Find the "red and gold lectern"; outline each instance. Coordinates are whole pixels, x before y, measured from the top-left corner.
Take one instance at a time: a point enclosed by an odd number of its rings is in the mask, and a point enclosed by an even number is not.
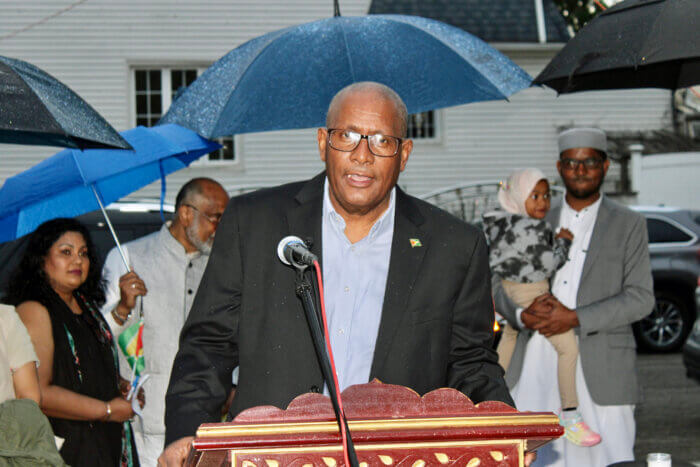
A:
[[[343,403],[360,465],[364,467],[375,466],[460,466],[464,467],[523,466],[524,452],[534,450],[564,433],[557,416],[552,413],[520,412],[502,402],[485,402],[475,405],[459,391],[447,388],[435,390],[421,397],[409,388],[376,382],[352,386],[342,392]],[[229,423],[203,424],[199,428],[186,465],[193,466],[279,467],[284,466],[311,467],[332,467],[344,465],[339,431],[329,398],[319,394],[305,394],[294,399],[286,410],[265,406],[248,409]]]

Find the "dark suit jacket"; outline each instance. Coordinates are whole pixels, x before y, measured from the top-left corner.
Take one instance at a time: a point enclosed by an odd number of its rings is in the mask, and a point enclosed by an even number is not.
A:
[[[237,197],[231,200],[218,229],[213,250],[189,316],[183,328],[166,398],[166,444],[194,433],[200,423],[220,420],[220,409],[230,389],[232,368],[240,364],[239,383],[230,416],[257,405],[273,405],[283,408],[296,396],[323,388],[323,381],[301,302],[295,294],[294,271],[280,262],[275,253],[280,238],[290,235],[314,239],[312,250],[320,257],[324,173],[307,182],[294,183]],[[370,378],[379,378],[382,382],[409,386],[421,394],[446,385],[460,390],[475,401],[498,400],[513,404],[492,348],[493,316],[487,249],[481,232],[437,208],[397,190],[395,226],[383,309]],[[418,238],[423,246],[411,247],[410,238]]]

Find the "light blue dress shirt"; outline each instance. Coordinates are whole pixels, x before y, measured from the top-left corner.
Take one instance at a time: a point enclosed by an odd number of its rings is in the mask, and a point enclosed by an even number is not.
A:
[[[332,350],[341,391],[353,384],[368,383],[381,316],[390,259],[395,217],[395,188],[391,190],[389,207],[375,223],[366,237],[354,244],[350,242],[344,232],[346,225],[344,220],[335,210],[330,200],[328,180],[325,180],[322,225],[322,256],[325,304]]]

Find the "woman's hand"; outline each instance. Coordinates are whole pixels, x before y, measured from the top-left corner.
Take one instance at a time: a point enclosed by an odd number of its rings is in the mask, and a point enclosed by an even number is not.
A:
[[[136,297],[147,295],[147,289],[143,280],[133,271],[131,271],[121,276],[119,281],[120,293],[120,301],[116,309],[116,312],[122,320],[126,320],[130,312],[135,307]]]
[[[131,388],[131,385],[129,381],[124,378],[120,376],[118,385],[120,394],[124,398],[126,398]]]
[[[120,376],[119,387],[120,393],[125,400],[131,390],[131,385],[129,381],[125,379]],[[145,393],[143,387],[141,387],[136,395],[136,397],[139,402],[139,407],[143,408],[145,404]]]
[[[146,402],[145,393],[143,387],[141,387],[138,392],[136,396],[139,403],[140,408],[144,407]]]
[[[111,410],[111,414],[103,421],[116,422],[123,422],[131,419],[134,415],[131,405],[130,401],[128,401],[122,397],[117,397],[109,401],[109,403]]]

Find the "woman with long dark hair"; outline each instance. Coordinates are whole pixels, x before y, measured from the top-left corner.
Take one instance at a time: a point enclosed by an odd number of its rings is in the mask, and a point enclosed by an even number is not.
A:
[[[125,399],[119,387],[120,382],[117,356],[109,327],[99,311],[105,296],[95,249],[86,228],[75,219],[55,219],[42,224],[30,237],[25,253],[10,283],[7,301],[14,304],[29,333],[39,359],[39,381],[42,393],[41,408],[49,418],[55,434],[65,440],[60,452],[66,462],[72,466],[129,466],[138,465],[129,419],[133,416],[131,403]]]

